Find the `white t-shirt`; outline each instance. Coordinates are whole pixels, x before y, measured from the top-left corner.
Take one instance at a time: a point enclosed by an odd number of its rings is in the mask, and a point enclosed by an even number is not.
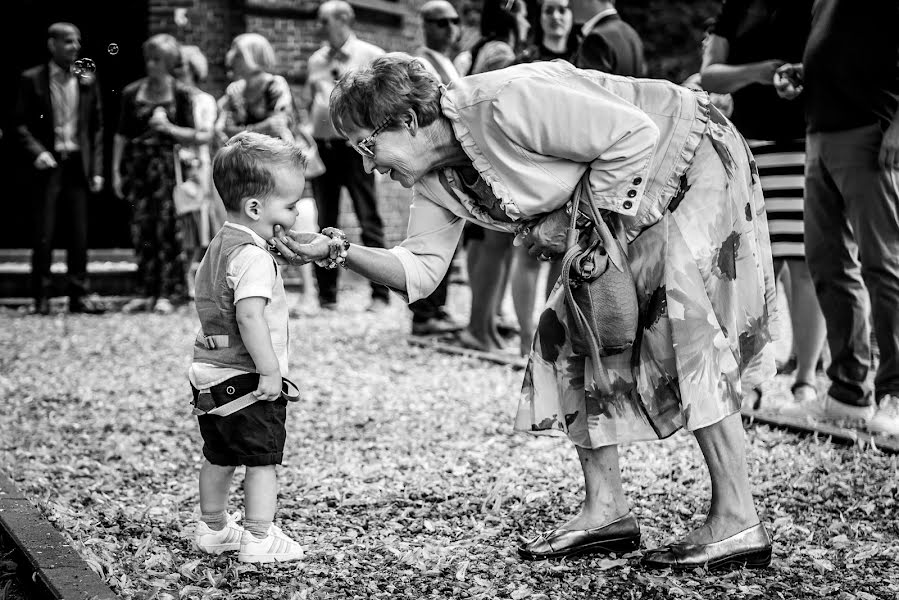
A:
[[[236,251],[229,261],[226,276],[227,284],[234,292],[234,302],[253,297],[261,297],[267,299],[264,314],[282,377],[288,377],[288,346],[289,340],[288,325],[289,315],[283,280],[279,269],[266,249],[267,245],[263,239],[250,229],[238,224],[225,222],[224,227],[232,227],[252,235],[256,245],[246,245]],[[194,362],[189,369],[189,378],[193,386],[199,389],[209,388],[237,375],[244,374],[242,370]]]

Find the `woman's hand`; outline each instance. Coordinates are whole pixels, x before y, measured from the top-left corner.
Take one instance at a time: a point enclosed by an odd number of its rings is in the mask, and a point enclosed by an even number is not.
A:
[[[284,260],[293,265],[302,265],[310,262],[328,259],[330,255],[330,237],[321,234],[308,232],[298,232],[294,231],[284,232],[280,226],[275,226],[275,236],[269,241]]]
[[[546,215],[534,224],[521,236],[516,236],[516,244],[527,247],[529,255],[540,260],[550,260],[557,259],[563,256],[567,249],[567,235],[570,224],[570,218],[563,207]]]

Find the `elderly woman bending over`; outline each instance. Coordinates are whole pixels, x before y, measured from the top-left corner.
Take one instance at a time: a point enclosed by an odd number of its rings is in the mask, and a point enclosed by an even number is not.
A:
[[[365,168],[386,174],[414,191],[407,240],[390,250],[363,247],[319,234],[289,233],[273,241],[290,262],[333,261],[396,290],[412,301],[429,294],[447,270],[464,223],[469,220],[490,229],[519,233],[534,256],[555,257],[565,251],[566,208],[583,177],[588,181],[594,205],[610,213],[626,244],[640,304],[640,331],[633,349],[594,361],[572,348],[572,325],[560,286],[551,295],[538,326],[523,386],[515,428],[538,434],[566,434],[576,447],[586,484],[582,511],[557,529],[523,541],[518,551],[526,558],[539,559],[589,552],[622,552],[638,548],[641,532],[623,493],[618,461],[618,444],[665,438],[683,426],[695,434],[712,478],[712,500],[705,524],[674,544],[645,553],[644,564],[653,568],[742,565],[761,568],[770,562],[771,542],[757,514],[751,493],[740,414],[742,371],[772,376],[775,368],[766,351],[775,297],[769,241],[757,173],[743,139],[705,96],[663,81],[631,79],[578,69],[562,61],[529,64],[464,78],[444,89],[414,60],[403,54],[389,54],[341,80],[331,98],[331,120],[365,158]],[[613,384],[603,392],[593,383],[601,371]]]

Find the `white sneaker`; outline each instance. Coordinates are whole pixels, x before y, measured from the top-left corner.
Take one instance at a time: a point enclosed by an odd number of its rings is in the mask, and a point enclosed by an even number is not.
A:
[[[875,413],[868,423],[868,430],[872,433],[878,433],[888,435],[899,436],[899,396],[892,394],[887,394],[882,397]]]
[[[227,524],[222,530],[216,531],[210,528],[205,522],[201,521],[197,523],[194,540],[194,544],[195,548],[208,554],[218,555],[224,552],[239,550],[241,545],[241,538],[244,531],[242,527],[236,523],[234,518],[229,515]]]
[[[175,310],[175,308],[171,301],[166,298],[157,299],[153,308],[154,312],[167,315],[173,313]]]
[[[240,543],[240,549],[237,560],[241,562],[254,563],[288,562],[300,559],[304,556],[303,548],[298,543],[287,536],[276,525],[271,525],[266,537],[260,539],[254,536],[251,532],[244,530]]]
[[[790,403],[780,409],[779,413],[787,417],[804,418],[813,421],[829,421],[844,427],[865,426],[872,417],[874,412],[873,406],[856,406],[839,401],[827,394],[821,399],[811,395],[802,400]]]

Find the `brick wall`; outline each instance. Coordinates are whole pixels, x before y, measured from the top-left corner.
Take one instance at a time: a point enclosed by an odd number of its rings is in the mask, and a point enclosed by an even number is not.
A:
[[[303,105],[308,92],[298,81],[305,69],[305,61],[320,45],[316,33],[316,10],[319,3],[306,0],[149,0],[149,34],[169,33],[177,37],[182,43],[196,45],[203,51],[210,63],[210,76],[204,88],[218,98],[228,83],[224,65],[224,57],[234,36],[244,32],[261,33],[271,42],[278,58],[276,73],[283,75],[290,81],[298,104]],[[390,51],[410,51],[421,44],[421,34],[416,12],[423,0],[350,0],[357,12],[356,32],[359,37]],[[379,210],[385,223],[385,234],[388,246],[394,245],[403,239],[408,218],[410,193],[391,180],[379,178],[377,186]],[[359,227],[348,196],[345,192],[341,201],[341,226],[355,242],[359,239]],[[176,22],[176,11],[185,13],[186,19]]]

